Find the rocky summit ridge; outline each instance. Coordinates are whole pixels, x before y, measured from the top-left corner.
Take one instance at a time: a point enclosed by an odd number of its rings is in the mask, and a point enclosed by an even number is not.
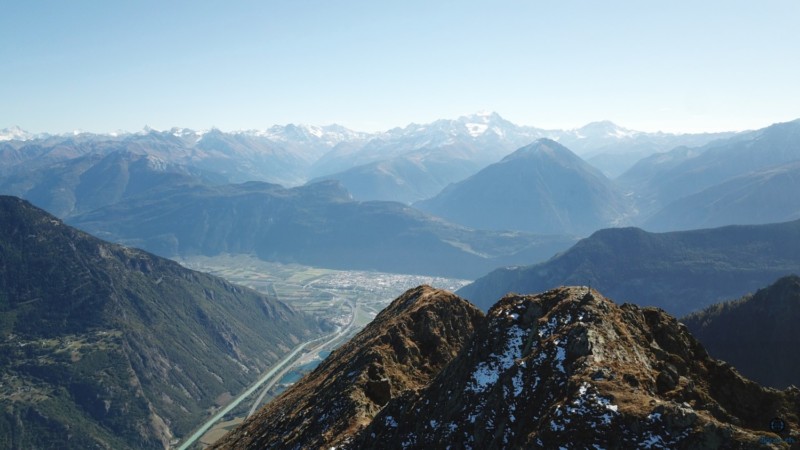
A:
[[[484,316],[480,310],[454,294],[426,286],[420,286],[405,293],[396,299],[365,328],[347,343],[332,353],[318,368],[246,421],[216,445],[220,448],[275,448],[327,448],[338,445],[362,430],[391,399],[402,393],[424,388],[462,348]]]
[[[798,445],[800,390],[794,387],[781,391],[763,387],[742,377],[730,364],[713,359],[683,325],[660,309],[616,304],[587,287],[563,287],[535,295],[508,295],[495,304],[484,318],[472,316],[477,325],[456,356],[432,376],[428,384],[404,389],[393,382],[391,398],[381,409],[378,404],[352,426],[326,438],[316,429],[276,428],[276,423],[289,423],[290,410],[268,404],[258,417],[234,432],[232,436],[269,434],[272,442],[285,442],[280,448],[460,448],[467,449],[518,448],[790,448]],[[315,395],[329,402],[348,402],[360,381],[347,382],[348,391],[321,391],[313,384],[321,374],[316,372],[295,385],[281,398],[308,402],[309,409],[296,408],[297,415],[341,415],[337,409],[315,410],[326,405],[315,401]],[[357,349],[349,345],[325,360],[325,380],[348,378],[353,362],[375,351],[379,343],[392,338],[376,336],[369,342],[361,340]],[[310,438],[297,434],[305,431],[318,438],[310,445],[292,445]],[[404,350],[384,348],[384,358],[403,354]],[[451,293],[432,291],[452,303]],[[271,448],[257,443],[240,448]],[[371,334],[382,330],[369,325]]]

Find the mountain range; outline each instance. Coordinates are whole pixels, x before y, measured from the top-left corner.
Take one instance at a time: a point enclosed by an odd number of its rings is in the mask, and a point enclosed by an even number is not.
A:
[[[254,182],[235,185],[211,186],[207,185],[181,186],[140,196],[70,218],[71,224],[99,236],[142,248],[163,256],[232,253],[254,254],[266,260],[344,269],[363,269],[460,277],[475,277],[497,266],[542,260],[572,244],[574,238],[476,230],[446,222],[397,202],[358,202],[336,181],[325,181],[290,189],[273,184]]]
[[[289,126],[234,133],[180,129],[103,136],[85,134],[0,141],[0,192],[21,196],[76,225],[109,239],[141,246],[162,255],[243,252],[278,261],[320,264],[330,267],[422,272],[473,278],[501,265],[537,263],[568,247],[576,236],[586,236],[600,228],[633,225],[657,231],[792,220],[800,215],[794,190],[800,146],[800,120],[711,141],[700,147],[681,147],[643,159],[619,178],[612,181],[560,143],[564,142],[590,155],[593,143],[624,153],[625,143],[638,146],[652,139],[651,150],[682,142],[694,145],[718,135],[644,135],[603,121],[566,133],[516,126],[493,113],[400,128],[377,134],[359,133],[340,127]],[[266,183],[260,188],[230,181],[278,178],[289,185],[305,182],[307,177],[344,167],[341,183],[309,183],[304,187],[285,188]],[[448,223],[400,204],[359,200],[359,196],[408,199],[421,197],[446,185],[444,190],[414,205],[453,222]],[[319,191],[332,189],[324,203],[291,193]],[[242,203],[242,195],[253,201],[259,195],[282,199],[254,204]],[[348,184],[362,192],[351,199],[340,189]],[[286,226],[282,228],[260,222],[262,216]],[[397,250],[396,258],[382,257],[386,250]],[[260,213],[248,218],[247,207]],[[524,231],[551,236],[525,236]],[[228,207],[235,202],[241,206],[233,212]],[[178,217],[176,206],[189,215]]]
[[[51,215],[16,197],[0,196],[0,400],[0,448],[41,448],[166,449],[188,434],[212,410],[224,404],[299,343],[323,334],[320,323],[274,299],[206,274],[196,272],[143,251],[102,241],[68,226]]]
[[[714,197],[720,199],[731,190],[731,186],[710,192],[704,191],[727,182],[739,185],[742,181],[733,181],[736,177],[751,176],[755,172],[794,163],[800,160],[800,120],[776,124],[763,129],[739,134],[731,138],[713,141],[703,146],[690,148],[680,147],[665,153],[655,154],[641,160],[617,179],[620,184],[633,192],[643,221],[673,202],[701,192],[712,202]],[[752,213],[746,208],[759,200],[754,199],[740,207],[744,215]],[[792,196],[786,191],[782,196]]]
[[[550,139],[541,139],[515,151],[497,163],[490,165],[471,177],[449,186],[433,198],[415,203],[414,206],[454,222],[481,229],[507,229],[549,234],[564,234],[585,235],[598,229],[625,224],[633,207],[622,193],[601,173],[565,147]]]
[[[723,300],[740,297],[770,283],[779,277],[800,272],[800,220],[778,224],[739,226],[666,233],[650,233],[637,228],[606,229],[597,232],[547,261],[529,266],[500,268],[460,289],[457,293],[484,309],[489,309],[493,300],[509,292],[526,293],[538,292],[564,285],[588,285],[607,292],[619,300],[637,302],[641,305],[659,307],[676,316],[681,316]]]
[[[338,179],[360,200],[394,200],[408,203],[434,196],[449,183],[458,181],[499,160],[515,150],[540,138],[549,138],[561,142],[580,154],[600,158],[607,153],[626,161],[623,165],[629,166],[644,156],[683,145],[700,145],[731,134],[682,135],[638,132],[622,128],[609,122],[594,123],[575,130],[551,130],[515,125],[495,113],[480,113],[449,120],[441,120],[426,124],[413,124],[383,132],[367,133],[353,131],[337,125],[323,127],[303,125],[274,126],[265,130],[222,132],[216,129],[201,131],[179,128],[159,132],[148,128],[138,133],[93,134],[76,132],[64,135],[34,135],[16,127],[0,131],[0,174],[28,171],[41,165],[95,152],[105,153],[118,150],[144,152],[170,163],[188,166],[190,171],[212,173],[226,182],[263,181],[293,186],[312,180]]]
[[[800,191],[800,159],[775,166],[755,170],[729,179],[721,183],[674,201],[670,203],[646,220],[641,227],[654,231],[681,230],[715,227],[730,224],[758,224],[779,222],[800,219],[800,196],[792,194]]]
[[[199,182],[217,184],[265,181],[291,187],[311,181],[338,179],[357,200],[390,200],[403,202],[438,203],[470,177],[483,178],[505,164],[502,159],[542,138],[550,139],[592,163],[603,157],[626,158],[632,167],[614,181],[603,178],[595,168],[571,158],[574,179],[557,177],[541,178],[568,159],[531,161],[527,170],[520,169],[523,180],[538,179],[537,185],[506,188],[502,195],[531,196],[560,207],[574,203],[559,196],[566,186],[593,184],[592,195],[608,198],[597,212],[608,216],[577,227],[562,217],[564,212],[547,208],[539,217],[554,234],[568,234],[578,229],[585,235],[601,227],[631,224],[659,231],[738,223],[792,220],[796,207],[790,197],[763,214],[752,214],[763,196],[791,187],[792,163],[800,159],[796,144],[800,138],[800,121],[778,124],[754,132],[688,135],[634,132],[609,122],[596,122],[574,130],[550,130],[518,126],[491,112],[374,133],[355,132],[336,125],[321,127],[293,125],[227,133],[214,129],[201,132],[177,127],[164,132],[147,129],[139,133],[46,135],[33,136],[18,129],[9,129],[0,145],[0,192],[26,198],[62,217],[84,213],[135,195],[143,189],[171,183]],[[525,230],[532,222],[516,217],[514,208],[495,206],[499,212],[484,217],[503,229]],[[148,173],[129,173],[122,165],[134,166],[145,159]],[[534,165],[541,164],[538,177]]]
[[[212,175],[210,180],[203,172],[181,165],[167,162],[157,156],[125,150],[106,153],[91,153],[31,170],[11,173],[0,180],[0,191],[20,196],[53,214],[63,218],[91,211],[139,195],[171,187],[182,186],[215,181]]]
[[[659,309],[616,304],[587,287],[563,287],[536,295],[508,295],[495,304],[484,318],[467,302],[442,291],[421,287],[400,296],[341,351],[333,352],[323,364],[218,442],[214,449],[283,448],[282,436],[295,448],[393,449],[422,448],[626,448],[754,448],[765,445],[781,448],[798,441],[796,411],[800,405],[797,388],[780,391],[764,388],[740,375],[730,364],[710,358],[700,343],[676,320]],[[422,371],[430,373],[411,386],[408,379]],[[323,399],[319,409],[314,400]]]

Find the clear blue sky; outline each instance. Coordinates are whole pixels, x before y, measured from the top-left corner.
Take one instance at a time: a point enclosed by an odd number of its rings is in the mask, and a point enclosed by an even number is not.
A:
[[[676,131],[744,129],[800,118],[800,1],[443,1],[338,1],[0,0],[0,128],[16,125],[33,132],[140,130],[145,124],[157,129],[181,126],[193,128],[248,129],[288,123],[339,124],[370,132],[492,109],[515,123],[552,128],[571,128],[604,118],[633,129]]]

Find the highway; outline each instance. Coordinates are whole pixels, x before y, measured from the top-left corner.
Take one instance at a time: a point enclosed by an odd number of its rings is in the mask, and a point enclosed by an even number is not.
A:
[[[185,441],[176,449],[181,450],[186,450],[205,434],[212,426],[254,392],[266,384],[261,394],[255,402],[247,415],[248,417],[253,414],[262,400],[271,387],[281,379],[294,365],[290,364],[298,354],[308,346],[326,337],[311,340],[299,345],[261,377],[258,381],[224,407],[202,425]],[[350,323],[323,343],[312,348],[310,352],[317,352],[346,335],[355,323],[357,303],[350,304],[352,312]]]
[[[281,360],[270,370],[261,377],[258,381],[223,408],[207,421],[199,428],[185,441],[178,447],[178,450],[186,450],[206,433],[212,426],[241,402],[255,391],[265,382],[269,380],[307,346],[316,340],[317,339],[303,343],[298,346],[289,354]]]
[[[272,387],[275,384],[282,379],[284,375],[292,369],[297,364],[291,364],[286,367],[264,386],[261,393],[248,412],[247,417],[251,416],[256,410],[261,403],[264,397]],[[355,322],[356,310],[357,305],[352,303],[351,307],[352,311],[352,316],[350,321],[347,326],[333,336],[332,338],[309,350],[309,353],[313,353],[321,351],[321,350],[347,334],[350,330]]]

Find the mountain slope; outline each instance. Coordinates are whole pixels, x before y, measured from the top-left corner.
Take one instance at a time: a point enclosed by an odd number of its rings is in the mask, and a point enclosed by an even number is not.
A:
[[[616,177],[623,173],[641,159],[660,152],[665,152],[681,146],[701,146],[715,140],[731,137],[734,133],[674,134],[661,132],[649,133],[632,130],[621,127],[609,121],[591,122],[578,129],[563,131],[548,137],[556,140],[579,155],[610,178]]]
[[[414,124],[375,135],[360,147],[348,147],[336,148],[318,160],[311,173],[320,174],[314,181],[328,179],[340,181],[358,200],[388,200],[409,203],[434,196],[449,184],[463,179],[520,147],[542,136],[544,131],[529,127],[518,126],[504,119],[495,113],[465,116],[452,120],[440,120],[427,124]]]
[[[316,322],[278,302],[257,293],[141,251],[104,242],[72,228],[21,199],[0,196],[0,398],[5,406],[0,414],[0,448],[167,448],[172,440],[187,435],[211,409],[251,383],[264,370],[299,343],[321,333]]]
[[[482,312],[467,302],[448,292],[422,286],[408,291],[390,304],[360,333],[334,352],[315,370],[240,426],[216,445],[223,448],[328,448],[339,445],[349,436],[365,426],[388,401],[408,391],[423,388],[459,352],[483,316]]]
[[[647,220],[642,226],[649,230],[658,231],[704,228],[734,224],[765,224],[800,219],[800,199],[795,193],[800,192],[800,160],[760,170],[734,178],[694,194],[674,201]]]
[[[512,153],[498,163],[489,166],[467,179],[450,186],[435,197],[415,204],[419,208],[458,223],[477,228],[494,229],[508,229],[541,233],[564,234],[586,234],[601,228],[624,222],[629,211],[624,197],[605,176],[590,166],[566,148],[551,140],[541,139]]]
[[[175,186],[196,184],[204,181],[203,174],[183,166],[167,162],[155,156],[135,153],[122,150],[103,154],[95,153],[71,159],[34,170],[16,173],[0,179],[0,192],[10,195],[21,197],[59,217],[65,217],[94,210],[146,192]]]
[[[344,269],[368,269],[406,273],[437,274],[460,277],[474,277],[497,265],[518,263],[527,260],[542,260],[573,243],[572,238],[481,231],[460,227],[422,213],[402,204],[390,202],[355,202],[337,182],[327,181],[291,189],[264,183],[246,183],[241,185],[197,186],[161,192],[153,196],[142,196],[71,219],[72,224],[102,237],[121,241],[165,256],[192,254],[215,255],[223,252],[255,254],[262,259]]]
[[[409,203],[434,196],[449,184],[463,179],[473,174],[485,165],[465,155],[453,154],[460,153],[456,149],[451,153],[442,148],[440,153],[426,154],[425,150],[384,160],[356,166],[343,171],[318,178],[311,181],[334,180],[340,181],[357,200],[385,200]],[[457,147],[459,143],[454,143],[451,147]],[[470,147],[465,142],[464,147]]]
[[[510,292],[530,293],[570,284],[590,285],[607,292],[620,300],[637,302],[642,305],[660,307],[673,314],[680,316],[722,300],[738,297],[766,285],[779,277],[800,271],[800,220],[779,224],[725,227],[713,229],[663,233],[650,233],[634,228],[601,230],[548,261],[530,266],[498,269],[457,292],[482,308],[489,308],[493,299]]]
[[[785,388],[791,385],[800,386],[800,365],[792,353],[800,341],[797,325],[800,320],[800,276],[789,276],[778,280],[771,285],[739,300],[717,304],[681,319],[688,328],[703,344],[712,356],[728,361],[735,366],[745,375],[762,384],[778,388]]]
[[[714,141],[702,147],[689,150],[679,149],[663,154],[654,155],[641,161],[624,174],[619,177],[618,181],[635,192],[639,206],[645,218],[672,202],[750,172],[800,160],[800,119],[792,122],[776,124],[760,130],[740,134],[728,139]]]

